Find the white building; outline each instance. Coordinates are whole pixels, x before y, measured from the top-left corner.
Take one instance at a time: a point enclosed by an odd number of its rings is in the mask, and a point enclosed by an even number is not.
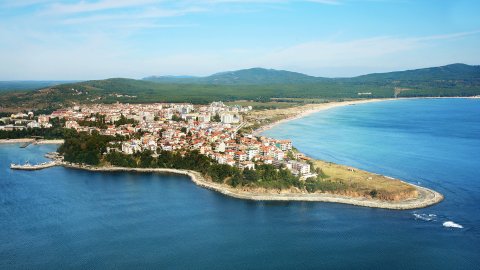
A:
[[[215,147],[215,151],[217,152],[221,152],[221,153],[225,152],[226,148],[226,146],[224,142],[222,142],[218,143]]]
[[[284,152],[282,151],[275,151],[274,154],[274,159],[280,161],[284,160]]]
[[[224,112],[220,114],[221,122],[225,124],[235,124],[240,122],[241,120],[240,115],[236,113],[228,113]]]
[[[140,152],[141,150],[141,148],[139,142],[135,140],[131,140],[133,141],[123,142],[122,145],[122,152],[124,152],[126,154],[132,154],[136,152]]]
[[[81,126],[75,121],[66,121],[65,126],[67,129],[74,128],[72,129],[77,129]]]
[[[27,125],[28,128],[40,128],[41,125],[36,121],[31,121],[33,122],[29,122]]]
[[[247,148],[246,155],[247,153],[247,158],[248,160],[252,160],[253,158],[259,154],[259,150],[256,148],[249,148],[248,150]]]
[[[290,161],[287,163],[291,165],[292,174],[293,173],[299,175],[304,175],[310,173],[310,164],[302,162],[296,161]],[[288,169],[288,166],[287,167]]]

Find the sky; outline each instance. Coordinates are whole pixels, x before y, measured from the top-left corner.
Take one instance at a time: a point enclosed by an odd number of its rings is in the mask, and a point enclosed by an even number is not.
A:
[[[77,80],[102,79],[115,77],[140,78],[153,75],[190,75],[203,76],[218,72],[255,67],[289,70],[324,77],[347,77],[376,72],[384,72],[445,65],[453,63],[480,64],[480,1],[476,0],[232,0],[71,0],[62,1],[41,0],[0,0],[0,80]]]

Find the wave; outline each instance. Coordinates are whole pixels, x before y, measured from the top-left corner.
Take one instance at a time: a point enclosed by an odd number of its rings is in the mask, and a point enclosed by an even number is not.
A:
[[[463,228],[463,226],[452,221],[447,221],[443,223],[443,226],[449,228],[459,228],[459,229]]]
[[[413,213],[413,217],[414,215],[415,219],[418,219],[426,221],[435,221],[435,218],[438,216],[434,214],[425,214]]]

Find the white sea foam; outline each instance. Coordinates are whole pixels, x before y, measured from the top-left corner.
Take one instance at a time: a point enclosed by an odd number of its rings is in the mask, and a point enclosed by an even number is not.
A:
[[[459,229],[463,228],[463,226],[452,221],[447,221],[443,223],[444,228],[445,227],[452,228],[461,228]]]
[[[436,220],[434,219],[438,216],[434,214],[425,214],[413,213],[413,214],[416,220],[417,219],[418,219],[426,221],[431,221]]]

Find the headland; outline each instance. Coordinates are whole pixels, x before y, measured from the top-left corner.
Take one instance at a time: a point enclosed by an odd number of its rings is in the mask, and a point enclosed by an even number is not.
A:
[[[224,195],[236,198],[257,201],[291,201],[320,202],[339,203],[367,207],[400,210],[414,209],[427,207],[437,203],[443,200],[443,196],[439,193],[430,189],[411,184],[418,193],[417,198],[397,201],[384,201],[361,197],[354,197],[336,194],[296,192],[275,190],[251,190],[234,188],[224,184],[216,183],[206,179],[203,175],[196,171],[164,168],[134,168],[110,166],[97,167],[91,166],[83,166],[78,164],[64,163],[60,165],[68,168],[85,170],[97,172],[127,172],[176,174],[188,176],[195,184],[201,187],[218,192]]]
[[[55,158],[56,164],[64,167],[94,171],[125,171],[187,174],[195,184],[235,198],[266,201],[305,201],[332,202],[388,209],[412,209],[426,207],[441,201],[444,197],[438,192],[395,179],[345,166],[312,159],[294,149],[290,141],[263,137],[260,133],[278,124],[336,107],[383,101],[393,99],[364,99],[339,102],[332,102],[272,110],[250,111],[240,107],[229,107],[220,102],[214,102],[207,108],[187,104],[133,105],[91,105],[85,108],[86,114],[77,120],[72,115],[78,118],[78,109],[64,110],[51,115],[68,119],[65,124],[72,133],[64,140],[45,140],[23,139],[1,140],[2,143],[44,143],[62,144],[59,150],[63,156]],[[236,120],[241,112],[244,120],[235,125],[227,123]],[[148,115],[157,117],[140,119],[135,115]],[[132,118],[123,116],[122,110],[127,110]],[[217,111],[210,123],[210,111]],[[186,113],[182,111],[198,111],[198,114]]]

